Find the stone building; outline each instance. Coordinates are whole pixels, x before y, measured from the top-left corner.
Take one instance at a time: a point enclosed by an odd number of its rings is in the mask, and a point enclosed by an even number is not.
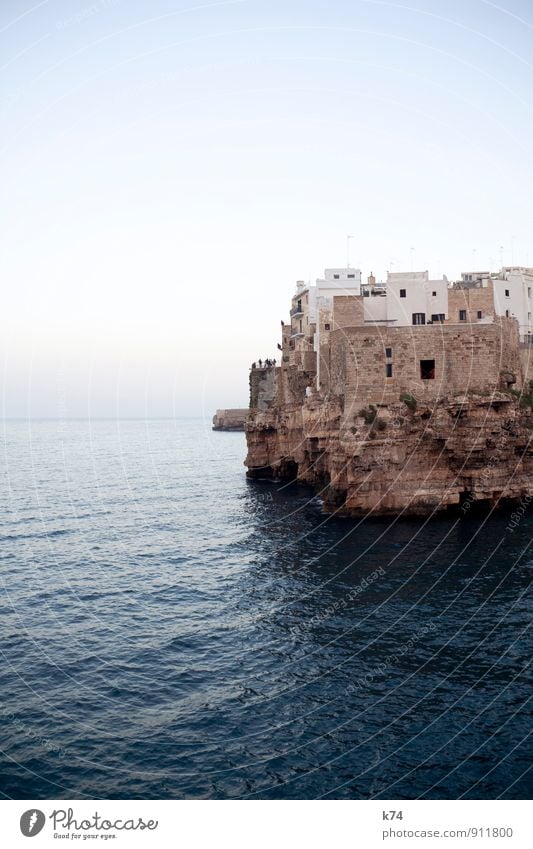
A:
[[[313,287],[300,283],[292,300],[290,323],[282,324],[282,365],[250,371],[250,411],[245,424],[248,453],[245,462],[250,477],[301,481],[315,486],[327,510],[348,516],[397,514],[426,515],[449,509],[467,510],[533,500],[533,391],[531,302],[533,269],[512,267],[496,273],[466,271],[458,282],[430,279],[428,272],[394,273],[381,285],[371,273],[364,284],[358,271],[331,268]]]
[[[440,395],[446,386],[457,392],[465,382],[480,388],[501,386],[500,372],[509,374],[508,386],[521,386],[529,376],[529,347],[533,341],[533,268],[507,267],[495,274],[488,272],[464,272],[458,282],[450,283],[446,277],[431,280],[427,271],[388,273],[385,283],[378,283],[372,273],[364,284],[359,269],[327,269],[324,277],[311,286],[299,281],[291,303],[291,323],[283,327],[283,363],[313,376],[314,386],[321,392],[338,391],[341,381],[352,373],[350,364],[358,363],[358,380],[349,384],[350,393],[357,386],[358,395],[366,399],[391,399],[401,392],[417,391],[427,397]]]

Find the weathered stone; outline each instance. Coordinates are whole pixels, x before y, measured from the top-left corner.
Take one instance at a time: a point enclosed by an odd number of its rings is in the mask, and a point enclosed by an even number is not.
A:
[[[249,409],[218,409],[212,419],[213,425],[212,429],[218,431],[244,431],[244,425],[246,417],[249,413]]]
[[[246,426],[248,454],[245,462],[252,477],[268,476],[285,480],[296,478],[320,489],[326,509],[342,515],[387,514],[423,515],[464,504],[493,506],[504,501],[533,496],[533,456],[531,410],[524,408],[512,397],[496,393],[492,400],[482,396],[437,399],[433,405],[406,416],[405,404],[389,405],[386,427],[378,431],[377,419],[371,425],[358,418],[356,427],[343,425],[342,399],[304,401],[283,407],[273,406],[263,411],[252,411]]]

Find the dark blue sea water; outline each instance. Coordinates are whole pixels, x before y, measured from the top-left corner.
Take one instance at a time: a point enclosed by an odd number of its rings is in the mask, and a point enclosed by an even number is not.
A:
[[[213,433],[204,420],[152,421],[7,422],[2,455],[1,549],[0,789],[6,797],[191,798],[518,798],[530,795],[529,703],[530,611],[526,594],[531,579],[533,519],[526,515],[512,532],[506,529],[510,516],[424,521],[351,521],[324,517],[319,502],[307,489],[245,480],[243,433]]]

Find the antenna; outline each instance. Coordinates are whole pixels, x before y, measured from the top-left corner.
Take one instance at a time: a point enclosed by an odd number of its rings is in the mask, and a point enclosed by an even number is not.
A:
[[[347,268],[350,268],[350,239],[352,239],[355,237],[352,235],[348,235],[346,236],[347,248]]]

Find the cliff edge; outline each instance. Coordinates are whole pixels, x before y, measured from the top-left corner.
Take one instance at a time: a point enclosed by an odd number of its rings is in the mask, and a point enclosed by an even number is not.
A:
[[[248,409],[218,409],[212,419],[212,430],[219,431],[244,431],[245,420],[248,414]]]
[[[309,397],[300,404],[285,405],[254,413],[246,427],[248,454],[245,462],[250,477],[300,481],[315,487],[328,511],[350,516],[403,514],[420,516],[452,508],[460,508],[464,513],[479,506],[490,507],[513,501],[530,500],[533,495],[533,411],[508,394],[497,392],[489,396],[471,394],[441,398],[430,404],[417,404],[410,398],[382,409],[372,404],[347,417],[340,401]]]

